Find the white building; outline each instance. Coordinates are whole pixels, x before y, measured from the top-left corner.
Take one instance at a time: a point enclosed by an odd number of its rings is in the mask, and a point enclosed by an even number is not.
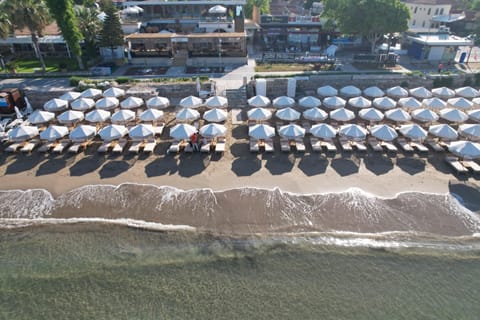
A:
[[[452,0],[404,0],[405,3],[409,9],[411,17],[408,23],[409,31],[417,33],[426,32],[437,32],[442,22],[436,21],[435,17],[440,16],[444,16],[449,15],[452,5]]]

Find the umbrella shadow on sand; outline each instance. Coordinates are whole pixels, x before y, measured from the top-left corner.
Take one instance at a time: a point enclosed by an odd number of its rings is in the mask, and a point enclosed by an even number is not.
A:
[[[210,160],[208,154],[198,153],[194,153],[192,154],[181,154],[179,159],[178,170],[179,175],[183,177],[191,177],[199,174],[204,171],[209,164]]]
[[[38,168],[36,172],[36,176],[40,176],[45,175],[54,174],[58,172],[67,166],[67,162],[65,158],[61,157],[62,158],[51,158],[48,160],[42,163]]]
[[[242,157],[250,153],[249,148],[249,144],[247,143],[235,143],[230,146],[230,151],[233,157]]]
[[[31,170],[41,163],[41,162],[45,160],[44,156],[39,156],[35,154],[28,155],[24,155],[20,154],[16,156],[14,161],[8,165],[8,166],[5,173],[6,175],[10,174],[14,174],[22,172]]]
[[[95,171],[102,166],[102,165],[105,161],[105,157],[92,156],[94,155],[90,156],[87,156],[83,158],[78,161],[71,167],[70,168],[70,175],[73,176],[81,176]]]
[[[248,138],[248,127],[245,125],[240,125],[233,127],[233,129],[231,131],[232,135],[235,139],[239,139]]]
[[[377,154],[379,155],[374,154],[364,158],[364,163],[366,168],[376,175],[381,175],[386,174],[390,171],[393,170],[394,166],[392,159],[384,155]]]
[[[327,158],[320,156],[317,154],[310,154],[302,157],[298,164],[298,168],[303,171],[306,176],[312,176],[320,174],[325,173],[329,163]]]
[[[232,162],[231,170],[238,176],[250,176],[257,172],[261,169],[262,163],[261,165],[261,160],[256,156],[252,155],[252,156],[237,158]]]
[[[265,168],[273,175],[280,175],[289,172],[291,172],[294,166],[295,160],[295,156],[292,154],[264,154],[263,158],[266,160]]]
[[[352,158],[345,158],[341,157],[343,158],[337,158],[332,160],[331,163],[331,167],[341,176],[346,176],[354,174],[359,172],[360,159]]]
[[[168,175],[175,174],[178,170],[178,161],[176,157],[171,155],[164,156],[166,157],[157,158],[145,166],[145,173],[148,177],[152,177],[165,175],[170,174]]]
[[[100,178],[102,179],[115,177],[125,172],[130,168],[130,164],[128,162],[119,160],[113,160],[115,161],[110,161],[103,165],[99,172]]]
[[[414,157],[404,157],[406,158],[401,158],[397,159],[396,163],[399,168],[405,172],[411,175],[414,175],[422,172],[425,171],[426,163],[427,162],[423,159],[418,158]]]

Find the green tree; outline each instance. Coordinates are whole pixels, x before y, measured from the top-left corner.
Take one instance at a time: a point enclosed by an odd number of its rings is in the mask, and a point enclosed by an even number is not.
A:
[[[9,15],[4,11],[0,7],[0,38],[3,39],[7,38],[11,33],[12,26]]]
[[[252,18],[253,8],[255,6],[260,10],[260,14],[267,14],[271,11],[270,10],[269,0],[247,0],[245,7],[245,17],[250,19]]]
[[[36,54],[39,59],[43,72],[45,72],[46,68],[42,54],[39,47],[38,38],[41,37],[43,31],[46,26],[50,24],[51,20],[47,6],[42,1],[34,0],[10,0],[8,1],[4,1],[4,10],[9,15],[14,27],[18,29],[28,29],[31,35],[33,46]]]
[[[324,14],[331,19],[335,20],[342,33],[357,34],[367,39],[371,45],[371,50],[373,54],[377,42],[385,35],[397,32],[402,32],[408,30],[408,20],[410,17],[410,12],[406,5],[398,0],[325,0],[325,9]]]
[[[97,36],[101,32],[102,28],[102,23],[98,17],[99,12],[92,8],[80,7],[76,9],[76,12],[79,28],[81,31],[84,39],[86,51],[89,57],[94,57],[96,54],[98,45]]]
[[[82,39],[82,34],[78,27],[77,18],[74,12],[72,0],[46,0],[47,5],[49,8],[50,12],[56,21],[62,33],[63,38],[69,47],[71,51],[76,58],[79,66],[82,69],[84,69],[83,63],[81,58],[82,54],[80,43]]]
[[[124,42],[124,35],[122,30],[120,21],[119,16],[116,9],[113,4],[105,6],[104,11],[106,15],[105,20],[104,18],[102,29],[100,35],[100,46],[107,47],[111,48],[112,54],[112,59],[115,59],[115,48],[119,46],[123,46]]]

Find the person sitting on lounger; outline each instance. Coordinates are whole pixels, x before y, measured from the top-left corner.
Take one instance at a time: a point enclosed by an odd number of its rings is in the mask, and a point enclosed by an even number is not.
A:
[[[198,151],[198,145],[197,140],[198,142],[198,137],[197,133],[194,133],[190,138],[190,146],[192,147],[193,151]]]

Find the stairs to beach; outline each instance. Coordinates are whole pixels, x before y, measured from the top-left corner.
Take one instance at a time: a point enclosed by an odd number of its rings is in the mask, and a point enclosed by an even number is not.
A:
[[[225,91],[225,95],[229,102],[229,106],[232,108],[243,108],[247,106],[247,95],[246,88],[247,87],[243,86],[237,89],[226,89]]]

